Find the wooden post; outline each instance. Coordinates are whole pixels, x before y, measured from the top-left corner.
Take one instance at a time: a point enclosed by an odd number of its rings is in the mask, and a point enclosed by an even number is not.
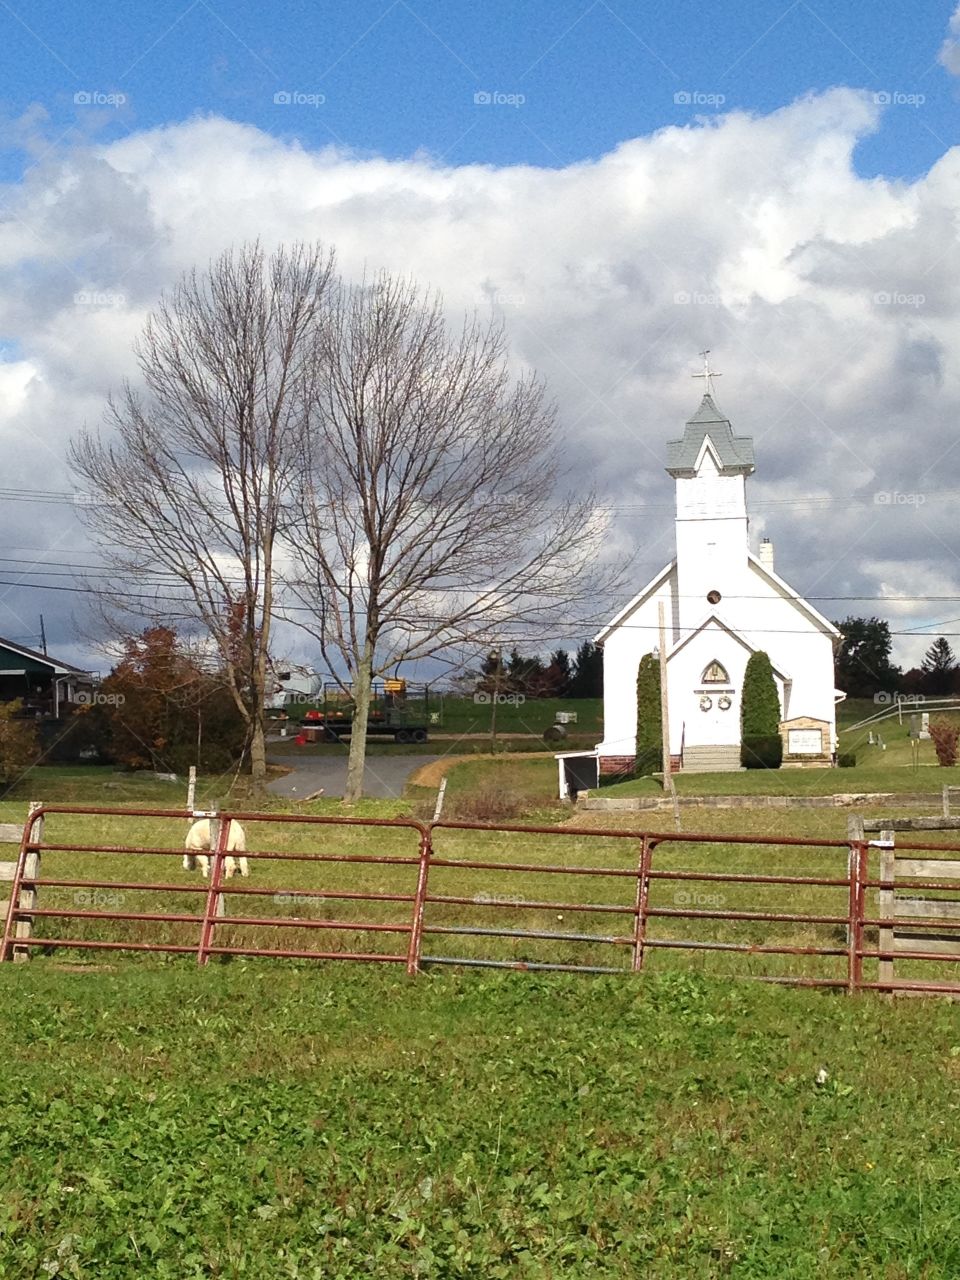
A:
[[[950,815],[950,807],[949,786],[944,784],[942,792],[942,816],[947,819]]]
[[[223,861],[223,847],[227,842],[228,826],[222,820],[217,811],[209,819],[209,847],[207,851],[209,858],[208,870],[209,878],[209,885],[198,953],[198,965],[205,966],[209,960],[208,949],[212,942],[215,918],[226,914],[221,889],[221,877]]]
[[[210,836],[211,859],[215,857],[218,863],[217,888],[215,903],[215,916],[219,918],[226,914],[224,895],[222,889],[224,882],[224,851],[229,839],[229,822],[225,823],[219,817],[211,821]],[[211,861],[211,880],[214,874],[213,861]],[[218,856],[214,855],[216,849]]]
[[[447,781],[446,775],[444,775],[439,786],[433,817],[434,822],[439,821],[441,816],[444,802],[445,792]]]
[[[187,799],[187,807],[191,814],[193,813],[195,806],[196,778],[197,774],[196,766],[190,766],[189,769]]]
[[[895,832],[887,829],[880,831],[880,879],[894,881],[896,868],[895,839]],[[879,933],[879,949],[891,951],[890,959],[881,959],[879,963],[879,981],[884,982],[894,982],[894,963],[892,955],[895,944],[894,928],[890,927],[881,927]],[[896,915],[895,898],[895,888],[879,890],[879,918],[892,921]],[[892,1000],[894,993],[890,990],[889,995]]]
[[[681,828],[679,803],[671,766],[668,685],[666,647],[665,612],[663,601],[658,601],[660,693],[662,732],[662,763],[664,787],[672,798],[675,828],[678,832]]]
[[[635,903],[634,938],[632,968],[635,973],[643,969],[645,954],[645,946],[649,890],[650,870],[654,844],[646,834],[642,839],[637,881]]]
[[[41,802],[31,801],[28,808],[27,824],[29,829],[28,841],[33,842],[42,842],[44,817],[34,819],[34,815],[42,806]],[[32,880],[40,876],[41,860],[39,850],[29,850],[25,858],[23,876],[24,881]],[[38,892],[34,886],[25,887],[21,886],[18,901],[15,905],[20,911],[36,908]],[[15,930],[15,939],[29,939],[32,935],[34,919],[30,916],[26,918],[18,917]],[[26,962],[30,956],[30,948],[25,946],[13,946],[13,961],[21,963]]]

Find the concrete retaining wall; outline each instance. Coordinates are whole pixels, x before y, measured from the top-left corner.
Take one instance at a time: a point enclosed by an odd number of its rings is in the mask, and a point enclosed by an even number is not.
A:
[[[724,795],[678,796],[681,808],[775,808],[782,809],[805,808],[841,808],[885,805],[922,806],[938,810],[942,803],[942,793],[840,793],[832,795],[784,796],[758,795]],[[604,797],[582,792],[578,797],[577,809],[587,811],[610,811],[672,810],[672,800],[666,796],[640,797]]]

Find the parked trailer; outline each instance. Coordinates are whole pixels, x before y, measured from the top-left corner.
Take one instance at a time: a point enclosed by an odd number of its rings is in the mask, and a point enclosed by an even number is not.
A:
[[[399,744],[410,743],[422,744],[428,742],[428,723],[439,721],[439,715],[430,716],[431,693],[428,685],[410,685],[403,679],[374,682],[368,716],[367,737],[388,738]],[[327,682],[323,687],[322,710],[309,711],[300,722],[300,731],[307,741],[345,742],[352,735],[354,706],[352,694],[334,682]]]
[[[368,722],[367,737],[373,736],[391,738],[397,743],[425,743],[429,740],[427,727],[423,725],[407,725],[401,726],[380,722]],[[300,730],[308,735],[312,732],[317,734],[316,740],[331,742],[342,742],[348,740],[352,734],[352,720],[340,718],[323,721],[303,720]]]

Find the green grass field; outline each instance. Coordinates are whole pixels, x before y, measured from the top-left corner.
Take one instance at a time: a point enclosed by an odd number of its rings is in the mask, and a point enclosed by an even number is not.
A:
[[[751,838],[768,834],[845,840],[845,811],[689,810],[682,819],[685,832],[744,835],[739,844],[687,843],[670,833],[671,815],[586,813],[572,820],[586,832],[569,831],[569,811],[548,806],[535,787],[517,798],[521,822],[551,826],[547,835],[438,829],[433,840],[437,864],[431,870],[423,952],[427,963],[479,959],[624,969],[630,965],[639,837],[603,834],[661,828],[670,834],[657,849],[649,928],[648,970],[683,969],[714,975],[808,977],[842,981],[845,974],[846,885],[795,887],[676,879],[674,872],[826,876],[843,881],[846,874],[846,846],[827,850],[762,846]],[[250,851],[308,855],[301,860],[251,858],[252,877],[230,881],[224,896],[228,921],[216,927],[215,945],[220,948],[353,952],[403,959],[406,952],[417,872],[418,834],[412,826],[397,828],[288,824],[271,817],[246,826]],[[42,877],[66,883],[41,885],[41,909],[69,914],[37,917],[34,938],[129,943],[151,941],[195,953],[206,892],[205,881],[180,867],[184,819],[128,817],[122,812],[116,816],[50,814],[44,832],[45,844],[88,844],[90,852],[49,849],[43,854]],[[490,760],[457,766],[451,775],[451,818],[475,816],[457,803],[517,781],[511,775],[553,762]],[[685,918],[689,907],[720,912],[771,912],[832,917],[822,922]],[[354,816],[410,816],[419,801],[367,802],[348,812]],[[950,964],[899,961],[898,978],[954,978]],[[761,946],[824,948],[829,954],[817,957],[759,952]],[[158,913],[158,920],[98,920],[81,912]],[[346,812],[335,800],[305,806],[310,813],[336,816]],[[108,852],[121,844],[169,849],[169,854]],[[94,952],[59,946],[52,957],[80,961]],[[672,939],[722,945],[698,951],[666,947]],[[443,866],[446,858],[493,863],[491,867]],[[22,806],[7,802],[0,818],[23,818]],[[941,833],[931,843],[960,844],[954,833]],[[876,961],[866,961],[866,978],[876,977]],[[877,914],[874,893],[867,911]],[[393,858],[393,863],[356,859]]]
[[[843,726],[854,723],[879,709],[872,703],[860,701],[852,704],[841,703],[838,709],[841,751],[855,753],[856,767],[842,769],[784,768],[777,770],[749,770],[718,774],[678,774],[674,781],[680,795],[775,795],[834,794],[845,792],[935,793],[945,785],[960,786],[960,766],[939,767],[932,740],[917,742],[915,750],[910,738],[909,714],[905,714],[901,725],[895,716],[880,723],[873,729],[883,740],[883,746],[868,743],[868,729],[843,732]],[[629,779],[604,785],[602,794],[612,796],[655,795],[661,792],[660,782],[650,777]],[[933,718],[958,719],[956,712]]]
[[[75,973],[38,965],[1,970],[0,1278],[31,1277],[302,1280],[434,1278],[679,1277],[953,1279],[960,1273],[955,1127],[960,1101],[960,1017],[954,1006],[916,1001],[890,1008],[879,1001],[720,983],[685,974],[630,980],[448,974],[411,981],[381,970],[234,965],[201,971],[176,963]]]
[[[935,1280],[960,1274],[954,1113],[960,1110],[960,1009],[944,1001],[897,1001],[732,981],[769,974],[843,977],[846,958],[649,949],[642,977],[482,972],[429,964],[412,980],[399,965],[231,958],[198,970],[195,958],[61,949],[0,969],[0,1147],[0,1278],[194,1278],[515,1277],[862,1277]],[[522,864],[518,871],[434,867],[430,893],[467,900],[428,905],[424,955],[629,966],[634,877],[580,877],[573,867],[636,869],[638,840],[599,834],[669,824],[669,815],[586,813],[575,818],[587,834],[437,831],[438,855]],[[218,925],[219,944],[366,949],[384,958],[404,952],[415,878],[416,833],[394,828],[296,827],[249,824],[250,847],[294,852],[395,855],[403,864],[255,861],[242,911],[289,927]],[[183,820],[50,815],[48,842],[162,844],[170,857],[46,852],[44,877],[140,881],[134,889],[42,888],[41,906],[197,912],[205,884],[179,867]],[[749,837],[741,845],[663,843],[655,869],[844,875],[845,851],[760,847],[749,836],[778,834],[843,839],[845,811],[748,809],[686,811],[684,829]],[[655,880],[653,907],[845,913],[844,887],[784,887]],[[450,773],[450,804],[510,787],[524,821],[570,822],[551,802],[555,762],[486,759],[459,764]],[[652,917],[647,938],[844,948],[844,926]],[[153,780],[88,770],[38,770],[23,795],[117,805],[181,803],[180,789]],[[37,920],[37,935],[163,941],[196,947],[197,923]],[[362,804],[352,815],[410,815],[428,796]],[[562,939],[514,938],[447,932],[476,926],[562,933]],[[898,976],[946,977],[945,966],[898,965]],[[0,803],[0,820],[23,819],[23,798]],[[200,791],[226,799],[224,779],[201,779]],[[567,901],[623,909],[591,913],[554,905]],[[394,895],[370,904],[340,895],[359,891]],[[363,933],[360,922],[395,923],[397,932]],[[346,812],[333,800],[304,807],[333,816]],[[149,891],[159,879],[184,891]]]
[[[520,701],[498,703],[496,710],[497,733],[526,734],[539,738],[554,721],[557,710],[577,712],[578,718],[574,731],[595,738],[602,730],[602,698],[586,699],[528,698]],[[492,708],[489,703],[477,702],[473,697],[431,694],[429,710],[440,714],[440,722],[434,726],[435,732],[463,734],[473,736],[488,736],[490,732]],[[312,704],[304,704],[298,715],[304,714]],[[411,716],[416,714],[416,704],[412,704]]]

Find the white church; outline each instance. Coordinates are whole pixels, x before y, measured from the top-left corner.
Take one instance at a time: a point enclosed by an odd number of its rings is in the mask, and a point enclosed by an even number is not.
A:
[[[603,648],[604,694],[604,737],[596,749],[601,775],[632,769],[636,750],[636,677],[641,657],[658,650],[659,606],[664,605],[670,754],[672,770],[721,771],[740,768],[741,692],[746,662],[753,652],[764,649],[771,660],[780,701],[784,765],[830,764],[835,748],[835,705],[844,695],[834,688],[834,645],[838,630],[774,572],[773,546],[766,538],[752,552],[746,502],[746,480],[755,470],[752,438],[737,436],[715,402],[709,367],[705,366],[705,393],[699,409],[686,424],[682,439],[667,443],[667,471],[676,484],[676,555],[594,638]]]

